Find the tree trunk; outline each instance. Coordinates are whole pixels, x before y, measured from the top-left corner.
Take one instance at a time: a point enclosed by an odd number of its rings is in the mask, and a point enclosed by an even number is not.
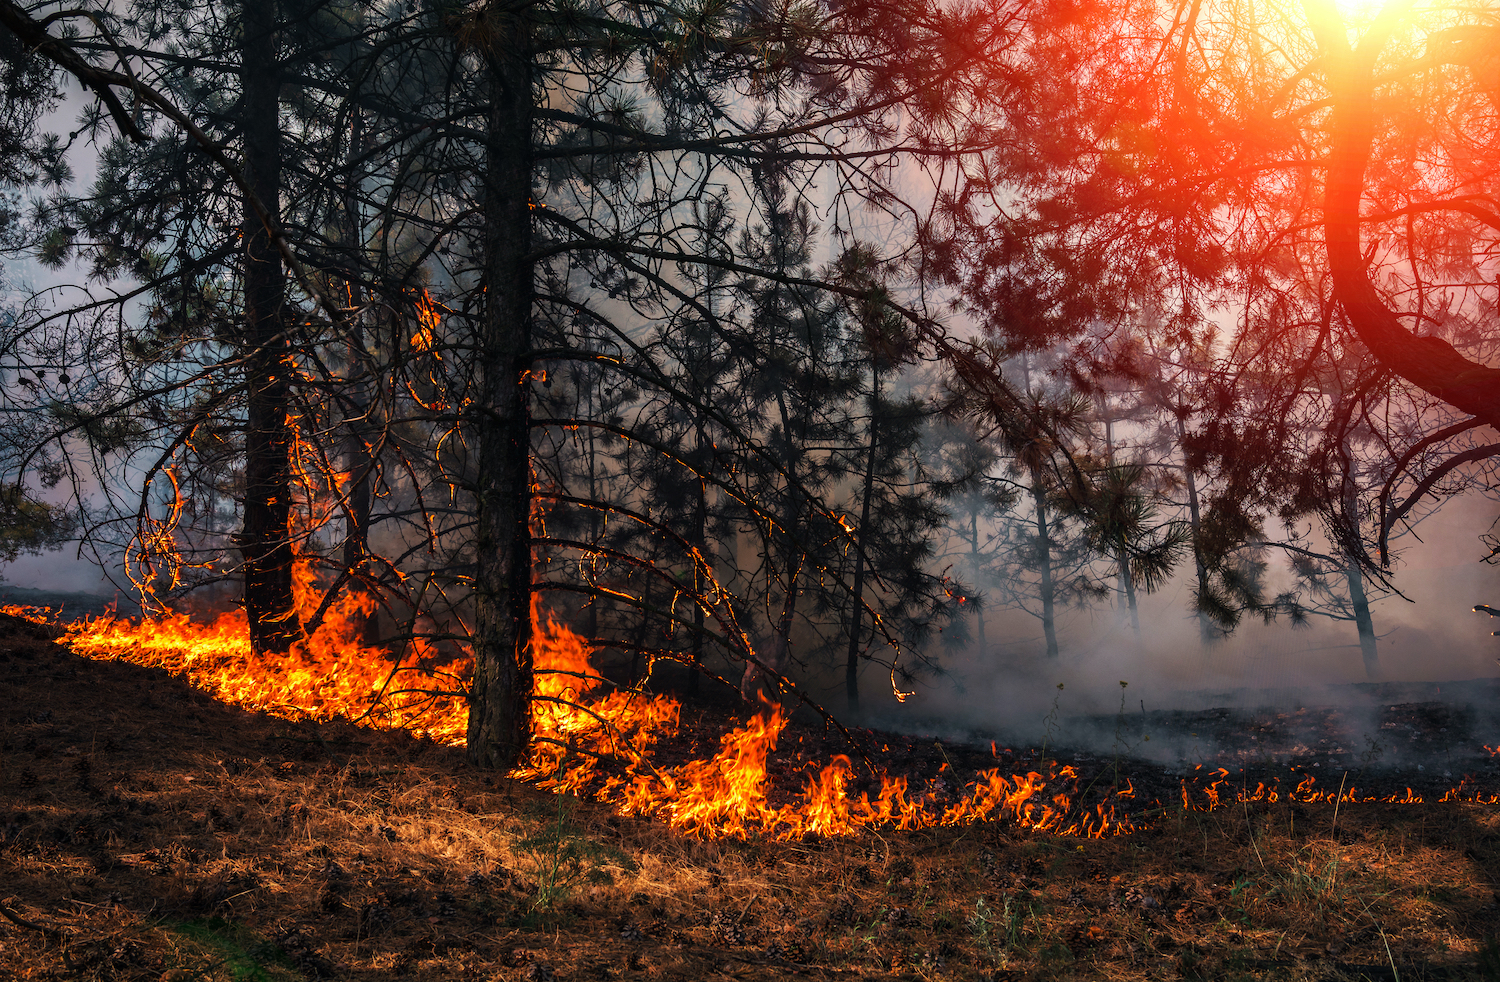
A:
[[[1033,469],[1031,476],[1031,492],[1034,506],[1037,537],[1043,628],[1047,646],[1046,653],[1048,660],[1060,657],[1055,624],[1055,587],[1050,550],[1050,532],[1048,524],[1045,490],[1039,469]]]
[[[688,689],[690,697],[696,697],[699,691],[706,619],[702,598],[709,586],[705,572],[697,566],[698,561],[707,565],[709,558],[707,526],[708,522],[708,500],[707,479],[701,473],[698,478],[693,529],[690,541],[699,554],[694,566],[695,601],[694,606],[694,628]],[[695,464],[705,472],[712,468],[708,458],[713,448],[706,431],[706,415],[700,408],[695,418],[696,444]]]
[[[347,225],[345,247],[351,252],[350,271],[345,280],[351,313],[346,330],[345,360],[346,366],[344,428],[344,468],[350,477],[345,503],[346,529],[342,563],[348,572],[351,592],[364,598],[360,612],[352,615],[361,619],[355,636],[361,644],[373,647],[379,643],[379,622],[372,608],[367,614],[364,609],[373,606],[369,581],[369,525],[372,502],[371,484],[374,466],[370,437],[371,387],[372,372],[366,344],[362,309],[366,298],[354,270],[356,265],[352,254],[363,248],[363,221],[353,182],[349,180],[345,189],[344,212]],[[348,153],[351,162],[366,149],[362,115],[355,111]]]
[[[974,573],[976,588],[981,579],[979,536],[977,525],[978,507],[972,507],[970,511],[970,529],[971,565]],[[976,634],[979,658],[983,659],[987,653],[986,625],[983,605],[977,605],[975,613],[976,617]]]
[[[1199,599],[1206,596],[1210,589],[1208,571],[1205,564],[1200,546],[1201,532],[1201,518],[1199,497],[1195,475],[1188,463],[1184,452],[1183,470],[1187,488],[1190,525]],[[1209,617],[1201,608],[1197,612],[1201,644],[1206,647],[1218,639]],[[1176,427],[1180,445],[1185,435],[1185,426],[1179,418]]]
[[[1500,371],[1466,359],[1442,338],[1414,336],[1387,306],[1370,279],[1367,264],[1360,247],[1360,219],[1365,173],[1375,136],[1374,65],[1394,26],[1390,17],[1382,16],[1365,36],[1358,50],[1350,50],[1347,37],[1319,18],[1311,19],[1323,56],[1333,103],[1328,171],[1324,202],[1324,224],[1329,266],[1335,296],[1358,336],[1384,368],[1440,399],[1500,429]]]
[[[1130,625],[1134,634],[1139,640],[1140,631],[1137,596],[1130,567],[1130,558],[1128,548],[1121,544],[1118,555],[1118,577],[1120,588],[1128,614]]]
[[[348,395],[350,411],[346,426],[344,465],[351,478],[345,505],[347,527],[342,560],[350,576],[351,591],[369,600],[371,592],[367,578],[370,574],[368,536],[372,501],[371,484],[374,461],[366,435],[370,402],[367,391],[368,375],[362,327],[357,318],[350,324],[348,341],[349,365],[352,378]],[[356,635],[361,645],[372,646],[379,644],[379,624],[373,608],[366,613],[362,604],[360,612],[352,615],[361,619]]]
[[[1369,605],[1362,578],[1362,574],[1358,562],[1351,561],[1345,566],[1352,607],[1357,628],[1363,664],[1367,678],[1376,679],[1379,674],[1378,656],[1376,644],[1376,637]]]
[[[855,564],[852,586],[851,609],[845,679],[848,710],[851,714],[858,713],[860,708],[858,686],[859,651],[863,609],[862,596],[865,567],[865,546],[869,524],[878,444],[877,420],[880,379],[879,367],[872,356],[872,386],[870,402],[870,428],[866,467],[862,488],[861,513],[854,540]]]
[[[645,657],[644,651],[651,636],[651,615],[650,611],[653,601],[652,590],[656,580],[647,574],[644,578],[640,608],[640,619],[635,632],[628,675],[630,686],[635,687],[640,686],[645,680],[646,672],[642,670],[642,662],[646,663],[648,672],[653,662]]]
[[[788,587],[784,598],[783,607],[775,627],[770,654],[760,658],[766,669],[754,663],[747,663],[741,682],[741,696],[747,703],[758,704],[765,700],[774,701],[779,690],[773,675],[783,675],[790,656],[790,632],[794,623],[799,592],[797,587],[803,556],[799,553],[791,562],[788,571]]]
[[[588,497],[591,502],[599,502],[598,475],[598,455],[596,451],[596,431],[594,427],[585,427],[587,447]],[[586,631],[589,639],[597,639],[600,633],[599,600],[597,594],[591,594],[587,603]],[[588,515],[590,549],[598,548],[602,532],[599,509],[591,507],[586,510]],[[598,379],[594,373],[590,373],[588,385],[589,417],[595,419],[598,409],[595,401],[598,391]],[[591,577],[589,586],[595,585]]]
[[[799,468],[801,447],[793,433],[792,421],[784,391],[778,391],[776,395],[781,423],[789,514],[781,538],[786,575],[783,608],[774,630],[770,654],[761,654],[759,664],[747,661],[740,685],[742,698],[753,704],[775,694],[775,688],[767,673],[784,674],[790,651],[790,631],[794,622],[799,592],[798,585],[801,569],[806,557],[800,545],[805,504],[801,489]]]
[[[530,700],[532,692],[531,615],[531,492],[528,381],[531,364],[532,268],[528,259],[531,237],[530,215],[532,102],[529,14],[489,10],[485,48],[492,101],[487,132],[483,235],[484,305],[478,341],[478,395],[471,420],[478,439],[476,568],[475,577],[474,677],[469,696],[468,758],[482,767],[509,768],[523,761],[531,741]]]
[[[245,332],[247,399],[243,525],[238,544],[244,560],[244,601],[253,652],[285,652],[301,635],[293,594],[293,552],[290,533],[290,454],[294,442],[288,420],[291,355],[284,310],[285,276],[281,256],[248,195],[243,210]],[[275,216],[279,211],[281,170],[277,57],[277,4],[248,2],[242,4],[242,114],[245,176],[251,192]]]

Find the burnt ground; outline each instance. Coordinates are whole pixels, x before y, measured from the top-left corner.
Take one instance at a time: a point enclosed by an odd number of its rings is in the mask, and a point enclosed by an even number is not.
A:
[[[292,722],[224,706],[160,671],[80,659],[50,641],[46,628],[0,618],[0,978],[132,980],[406,980],[795,978],[946,979],[1500,979],[1500,816],[1495,805],[1436,801],[1473,764],[1474,791],[1497,792],[1492,758],[1461,745],[1488,726],[1483,706],[1434,700],[1392,701],[1373,716],[1380,752],[1351,742],[1348,710],[1210,711],[1134,721],[1130,742],[1213,733],[1212,760],[1172,751],[1164,763],[1051,748],[968,745],[856,730],[858,747],[920,786],[957,785],[979,768],[1045,769],[1051,761],[1075,762],[1088,787],[1130,783],[1138,832],[1087,841],[1032,833],[1007,822],[798,842],[689,840],[648,819],[620,817],[600,803],[560,797],[468,767],[456,749],[343,724]],[[1309,772],[1339,772],[1373,796],[1414,787],[1426,804],[1254,802],[1204,811],[1181,808],[1182,782],[1201,788],[1199,764],[1235,771],[1236,783],[1278,778],[1285,789]],[[851,750],[839,735],[796,723],[784,736],[772,773],[792,781],[809,760]],[[718,709],[691,712],[662,762],[712,748],[732,720]]]
[[[62,592],[30,588],[7,582],[0,582],[0,605],[13,605],[24,607],[44,608],[66,621],[87,617],[99,617],[117,613],[123,616],[139,615],[139,605],[128,596],[118,595],[111,597],[89,592]]]
[[[1145,781],[1153,799],[1222,767],[1230,785],[1252,791],[1258,786],[1292,788],[1311,777],[1315,791],[1377,798],[1404,797],[1410,792],[1433,802],[1458,785],[1500,793],[1500,682],[1500,678],[1441,683],[1371,683],[1326,687],[1310,692],[1269,692],[1267,704],[1256,708],[1212,708],[1194,711],[1121,712],[1117,715],[1063,718],[1057,722],[1059,746],[1046,754],[1087,770],[1124,766]],[[1043,751],[1035,748],[1011,754],[1019,762],[1036,759]],[[1247,703],[1245,693],[1222,693],[1226,702]],[[1069,738],[1085,737],[1088,750],[1070,749]],[[976,732],[971,742],[977,743],[1006,737]]]

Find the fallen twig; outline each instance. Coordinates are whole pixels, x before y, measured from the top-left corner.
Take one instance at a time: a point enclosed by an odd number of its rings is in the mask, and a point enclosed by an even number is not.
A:
[[[70,939],[68,934],[63,930],[29,921],[21,917],[10,905],[14,899],[9,899],[5,902],[0,902],[0,916],[21,928],[41,933],[49,940],[61,945]]]

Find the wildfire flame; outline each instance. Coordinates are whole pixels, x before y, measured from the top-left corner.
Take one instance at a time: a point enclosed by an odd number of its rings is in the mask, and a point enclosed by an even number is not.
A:
[[[763,836],[778,839],[851,835],[867,829],[909,830],[1004,819],[1026,829],[1063,836],[1100,837],[1131,833],[1139,827],[1114,804],[1135,797],[1128,782],[1090,810],[1077,806],[1079,777],[1071,766],[1020,775],[986,769],[964,789],[951,789],[940,779],[913,788],[907,778],[876,770],[858,795],[850,789],[860,783],[855,763],[844,754],[804,769],[800,793],[775,787],[767,764],[788,722],[779,706],[770,706],[724,734],[713,757],[660,767],[652,761],[657,743],[678,733],[681,707],[674,699],[615,688],[592,664],[589,644],[533,601],[534,751],[514,776],[555,792],[593,796],[627,815],[651,816],[687,835],[702,838]],[[323,720],[341,717],[375,728],[398,728],[451,745],[462,745],[466,728],[465,684],[472,667],[466,657],[445,664],[420,643],[394,664],[387,653],[355,644],[360,600],[352,597],[332,606],[318,631],[285,655],[253,655],[243,616],[238,611],[201,624],[179,614],[136,621],[109,618],[87,619],[67,625],[61,641],[81,656],[162,668],[183,675],[222,701],[288,718]],[[1233,789],[1227,769],[1202,774],[1203,784],[1181,783],[1183,808],[1200,812],[1240,802],[1423,802],[1409,788],[1404,796],[1364,797],[1354,787],[1332,792],[1317,789],[1310,775],[1288,790],[1277,782]],[[1463,782],[1440,799],[1498,803],[1500,796],[1478,794]],[[7,605],[4,612],[40,622],[51,612]],[[405,684],[420,672],[420,686]]]

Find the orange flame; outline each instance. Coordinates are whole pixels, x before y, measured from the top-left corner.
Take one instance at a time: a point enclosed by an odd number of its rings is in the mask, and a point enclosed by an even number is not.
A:
[[[942,777],[914,788],[908,778],[871,768],[869,791],[859,791],[855,761],[844,754],[804,769],[800,792],[777,787],[768,764],[788,721],[779,706],[769,706],[723,735],[713,757],[662,767],[652,761],[655,745],[678,732],[681,706],[673,699],[615,688],[591,663],[591,646],[533,600],[534,752],[513,775],[559,793],[586,794],[613,805],[621,814],[652,816],[684,834],[698,838],[844,836],[871,829],[909,830],[1001,820],[1045,834],[1096,838],[1130,833],[1140,827],[1115,807],[1137,794],[1128,781],[1090,809],[1078,805],[1080,777],[1071,766],[1017,775],[986,769],[964,788],[951,788]],[[464,682],[472,668],[466,657],[441,665],[436,653],[418,644],[399,660],[353,643],[363,601],[355,594],[332,605],[319,631],[285,655],[255,656],[250,650],[243,616],[235,612],[204,625],[179,615],[134,622],[106,618],[68,624],[63,642],[85,657],[161,667],[182,674],[226,702],[287,717],[321,720],[342,717],[376,728],[402,728],[450,745],[462,745],[466,728]],[[1422,802],[1412,791],[1379,799],[1361,796],[1355,788],[1325,793],[1309,775],[1288,792],[1276,781],[1233,790],[1222,767],[1204,776],[1207,784],[1180,783],[1183,809],[1200,812],[1243,802]],[[1480,795],[1466,781],[1441,800],[1498,802],[1500,797]],[[302,570],[299,591],[307,603],[319,593],[311,574]],[[33,608],[5,607],[4,612],[45,621]]]

